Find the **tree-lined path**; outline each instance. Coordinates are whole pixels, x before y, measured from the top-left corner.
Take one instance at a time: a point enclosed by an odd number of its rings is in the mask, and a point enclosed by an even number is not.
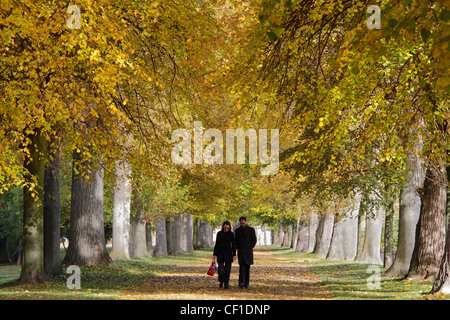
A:
[[[325,285],[336,299],[369,298],[448,298],[450,294],[450,112],[450,1],[388,0],[373,4],[367,1],[239,0],[78,1],[73,5],[61,0],[0,0],[0,264],[17,266],[0,269],[0,298],[22,299],[219,298],[258,299],[326,299]],[[228,221],[235,227],[242,215],[260,232],[257,244],[288,248],[283,253],[274,248],[258,251],[248,291],[237,289],[237,261],[234,265],[230,291],[219,291],[217,280],[206,275],[214,244],[214,231]],[[71,266],[80,267],[82,290],[69,291],[66,286],[66,270]],[[379,289],[373,290],[366,283],[372,269],[383,279]]]
[[[308,268],[300,264],[290,262],[285,258],[266,248],[257,247],[255,251],[255,264],[251,268],[250,289],[239,289],[237,282],[239,268],[238,263],[233,263],[230,280],[230,290],[219,289],[217,278],[205,275],[210,261],[210,255],[205,254],[205,256],[194,262],[186,264],[176,264],[141,284],[125,289],[122,298],[127,299],[184,299],[192,300],[211,299],[236,299],[240,300],[251,299],[264,299],[277,300],[286,299],[291,300],[314,299],[332,299],[331,294],[328,289],[320,284],[320,280],[318,276],[310,272]]]

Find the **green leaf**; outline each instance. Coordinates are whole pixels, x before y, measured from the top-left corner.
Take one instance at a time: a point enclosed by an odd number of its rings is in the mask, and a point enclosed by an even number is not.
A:
[[[271,31],[267,33],[268,37],[270,41],[274,41],[277,37],[275,33]]]
[[[443,10],[439,16],[439,19],[444,22],[449,22],[450,20],[450,11],[445,9],[443,9]]]
[[[424,79],[420,79],[419,81],[419,85],[422,89],[425,88],[426,84],[426,81]]]
[[[358,75],[360,71],[358,65],[354,65],[351,69],[351,71],[354,75]]]
[[[282,33],[284,30],[284,28],[282,27],[276,27],[274,30],[274,32],[277,38],[278,37],[282,34]]]
[[[259,19],[260,23],[264,23],[266,20],[266,15],[262,14],[260,16],[259,14]]]
[[[391,28],[393,28],[397,25],[398,21],[396,19],[390,18],[388,21],[388,26]]]
[[[431,32],[427,29],[423,28],[421,31],[421,36],[424,42],[426,42],[429,38],[431,34]]]

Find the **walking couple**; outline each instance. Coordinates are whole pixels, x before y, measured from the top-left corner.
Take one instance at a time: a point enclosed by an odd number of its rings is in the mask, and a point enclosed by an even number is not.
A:
[[[232,262],[236,260],[236,248],[238,252],[239,274],[239,288],[249,288],[250,265],[253,264],[253,249],[257,241],[254,228],[247,225],[245,216],[239,219],[240,224],[233,232],[229,221],[225,221],[222,226],[222,230],[217,233],[216,241],[213,253],[213,262],[217,260],[218,266],[218,279],[220,283],[220,288],[228,289]]]

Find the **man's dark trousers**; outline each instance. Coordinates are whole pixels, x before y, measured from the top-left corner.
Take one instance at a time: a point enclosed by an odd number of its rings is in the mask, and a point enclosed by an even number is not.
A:
[[[249,286],[250,265],[248,264],[243,263],[239,265],[239,284],[243,284],[243,286],[248,288]]]

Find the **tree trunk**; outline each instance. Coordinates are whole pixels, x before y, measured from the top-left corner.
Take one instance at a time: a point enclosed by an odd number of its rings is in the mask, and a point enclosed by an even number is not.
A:
[[[146,236],[146,224],[144,218],[144,213],[142,208],[135,213],[135,217],[131,218],[130,223],[130,246],[129,251],[130,257],[148,257],[149,253],[147,249]]]
[[[147,231],[145,217],[145,212],[142,205],[139,192],[136,187],[131,190],[133,200],[130,209],[132,210],[133,216],[130,220],[130,232],[129,251],[130,257],[146,257],[150,256],[151,246],[150,244],[150,250],[148,250],[147,245]]]
[[[334,226],[333,234],[327,259],[334,260],[352,260],[356,257],[357,233],[357,219],[360,202],[359,195],[352,200],[350,200],[350,205],[342,209],[343,213],[339,221],[335,221]]]
[[[25,178],[26,183],[33,183],[33,177],[37,177],[37,186],[33,187],[24,187],[23,191],[24,203],[23,221],[22,250],[23,257],[20,278],[20,283],[35,283],[43,281],[44,275],[44,214],[42,202],[44,197],[43,190],[44,183],[45,161],[43,155],[46,151],[46,139],[39,129],[36,133],[28,136],[31,142],[28,146],[29,154],[25,152],[24,168],[29,171]]]
[[[160,218],[155,220],[155,225],[156,241],[154,250],[153,255],[156,256],[167,256],[167,251],[166,230],[166,225],[165,220],[164,218]]]
[[[424,185],[422,199],[419,221],[416,228],[416,234],[415,245],[408,273],[405,278],[418,280],[427,279],[434,279],[437,274],[444,251],[445,244],[446,220],[445,214],[446,196],[446,175],[444,174],[443,165],[435,167],[431,167],[427,169]]]
[[[111,257],[116,260],[123,259],[130,259],[129,252],[130,214],[131,192],[131,183],[130,178],[131,170],[129,164],[116,162],[115,172],[116,176],[116,184],[114,188],[113,226],[112,245]]]
[[[284,240],[284,239],[286,236],[285,228],[281,225],[280,225],[278,229],[278,237],[277,235],[278,244],[279,246],[283,246]]]
[[[297,251],[299,236],[299,231],[301,223],[300,222],[301,213],[299,212],[296,223],[293,229],[294,229],[294,233],[293,238],[292,240],[293,244],[292,248],[296,251]],[[259,241],[258,243],[260,243]]]
[[[358,220],[359,210],[361,203],[361,197],[358,193],[351,201],[350,205],[343,221],[342,220],[343,228],[343,259],[352,261],[355,259],[357,252],[358,228]]]
[[[383,216],[383,210],[380,206],[380,208],[374,210],[374,214],[370,214],[366,213],[366,227],[365,231],[364,244],[360,256],[355,259],[355,261],[360,263],[375,264],[382,265],[383,263],[381,259],[380,252],[381,236],[382,232]]]
[[[409,170],[406,176],[406,181],[402,187],[399,198],[399,218],[398,241],[396,255],[393,264],[384,273],[384,275],[393,276],[403,275],[407,274],[409,269],[412,255],[414,250],[416,226],[420,215],[421,200],[417,190],[422,186],[423,180],[422,162],[420,157],[415,156],[413,152],[409,152],[407,160],[407,166]],[[421,149],[420,144],[416,146]]]
[[[299,223],[298,231],[297,242],[295,249],[296,252],[305,252],[308,250],[309,240],[309,229],[310,231],[309,225],[305,224],[301,224]]]
[[[169,255],[174,253],[173,244],[173,222],[171,218],[166,218],[165,222],[166,226],[166,236],[167,248],[167,252]]]
[[[343,237],[344,239],[343,230],[343,221],[341,220],[335,220],[334,224],[333,229],[332,237],[329,250],[326,258],[332,260],[343,260],[344,258]]]
[[[202,220],[197,220],[196,236],[197,248],[197,249],[207,247],[209,247],[213,245],[212,236],[212,229],[211,225],[207,222],[201,221]]]
[[[146,241],[147,249],[149,256],[151,256],[153,251],[152,236],[152,227],[150,221],[147,221],[146,224]]]
[[[308,244],[307,253],[313,253],[316,245],[316,235],[318,227],[318,218],[317,214],[312,214],[310,218],[309,229],[309,239]]]
[[[84,163],[82,167],[89,167],[93,171],[89,179],[81,175],[81,172],[76,173],[75,167],[82,156],[78,152],[74,151],[73,157],[74,159],[72,177],[71,205],[70,222],[69,245],[63,261],[63,265],[109,265],[112,261],[107,251],[104,230],[103,199],[103,171],[101,167],[95,168]]]
[[[183,244],[183,248],[184,252],[190,253],[194,253],[193,244],[193,215],[190,213],[188,213],[183,215]]]
[[[393,227],[394,205],[393,198],[391,202],[390,202],[386,211],[385,220],[385,224],[384,247],[384,268],[388,268],[392,265],[393,261]]]
[[[48,150],[53,153],[53,159],[46,165],[44,180],[44,202],[43,206],[44,216],[44,270],[47,275],[57,275],[62,274],[62,270],[60,254],[60,242],[61,238],[60,234],[61,228],[61,214],[60,191],[59,163],[60,155],[60,151],[58,137],[53,139],[55,151],[52,151],[52,146]]]
[[[285,227],[284,228],[284,234],[285,234],[283,239],[282,246],[285,247],[290,247],[291,237],[292,232],[291,231],[291,226],[289,225]]]
[[[362,204],[365,197],[363,196],[359,209],[358,218],[358,225],[357,246],[357,250],[355,260],[356,261],[360,258],[363,251],[365,235],[366,231],[366,208]]]
[[[327,209],[325,209],[324,217],[322,219],[322,224],[318,233],[317,246],[316,245],[317,250],[316,251],[317,257],[321,258],[325,258],[327,257],[330,246],[333,233],[334,225],[334,214]]]
[[[181,215],[174,216],[172,224],[172,236],[173,252],[174,254],[178,254],[183,252],[182,243],[183,234],[182,227],[182,215],[180,214]]]
[[[450,214],[450,187],[447,185],[450,181],[450,166],[447,166],[447,183],[446,206],[447,227],[446,242],[443,256],[440,263],[440,267],[431,291],[431,294],[439,292],[446,294],[450,294],[450,220],[448,219]]]
[[[291,225],[287,228],[289,228],[289,248],[294,249],[295,249],[294,245],[297,237],[297,224],[295,225]]]

